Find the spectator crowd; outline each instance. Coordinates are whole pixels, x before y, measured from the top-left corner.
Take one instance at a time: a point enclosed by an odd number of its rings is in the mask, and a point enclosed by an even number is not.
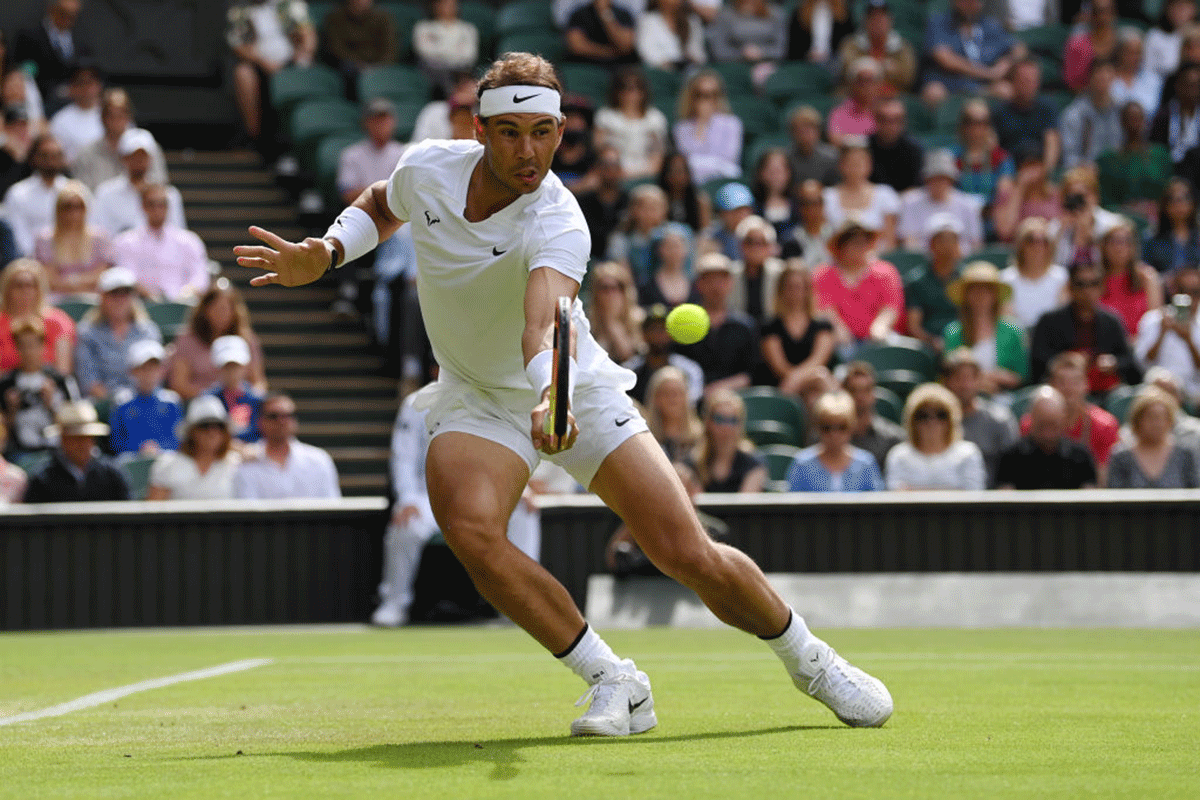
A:
[[[552,170],[578,198],[590,227],[592,266],[582,292],[595,335],[613,358],[638,374],[634,394],[663,447],[707,491],[1040,488],[1200,486],[1195,411],[1200,399],[1200,229],[1195,188],[1200,171],[1200,22],[1194,0],[1168,0],[1152,21],[1139,0],[1078,3],[882,0],[553,0],[507,4],[490,16],[469,0],[431,0],[416,19],[410,5],[344,0],[317,19],[301,0],[238,0],[229,11],[228,43],[236,63],[232,86],[245,134],[268,158],[289,152],[288,128],[270,88],[284,71],[331,69],[361,112],[362,139],[342,150],[336,168],[336,203],[390,174],[407,146],[428,138],[472,138],[477,66],[508,44],[526,42],[561,64],[566,130]],[[150,498],[261,496],[290,481],[296,492],[327,492],[329,464],[295,440],[295,405],[267,391],[262,352],[244,305],[227,281],[213,280],[154,135],[140,127],[128,93],[107,81],[73,31],[81,0],[50,0],[41,28],[0,39],[4,125],[0,154],[0,371],[7,444],[0,482],[8,498],[127,493],[127,482],[111,464],[152,459],[145,490]],[[402,228],[373,257],[370,327],[379,343],[400,342],[404,392],[427,380],[411,240]],[[365,76],[403,64],[429,89],[419,109],[385,94],[364,96]],[[685,301],[704,306],[712,328],[696,345],[677,346],[664,331],[667,311]],[[148,311],[163,302],[194,304],[184,330],[168,343]],[[765,395],[793,404],[796,422],[762,425]],[[77,323],[63,311],[83,295],[96,303]],[[781,444],[791,447],[785,468],[771,466]],[[517,8],[537,17],[522,29]]]

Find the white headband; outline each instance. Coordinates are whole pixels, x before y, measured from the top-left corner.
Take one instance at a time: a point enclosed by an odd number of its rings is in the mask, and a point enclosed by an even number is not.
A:
[[[560,95],[556,90],[541,86],[509,85],[485,90],[480,94],[479,116],[484,118],[507,113],[532,113],[549,115],[561,120]]]

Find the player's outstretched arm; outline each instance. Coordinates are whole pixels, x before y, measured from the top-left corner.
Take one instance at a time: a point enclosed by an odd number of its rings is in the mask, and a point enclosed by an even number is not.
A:
[[[540,352],[552,350],[554,342],[554,320],[559,296],[568,296],[574,300],[580,285],[571,278],[548,267],[541,267],[529,273],[524,301],[525,316],[526,322],[522,337],[522,347],[526,366]],[[549,411],[549,390],[543,392],[541,400],[531,413],[531,435],[535,448],[546,453],[552,454],[571,448],[578,435],[578,430],[573,415],[569,415],[568,432],[564,440],[544,431],[544,420]],[[576,350],[575,329],[571,328],[571,353],[573,358]]]
[[[339,217],[322,238],[309,237],[298,243],[289,242],[268,230],[255,226],[249,227],[249,233],[265,244],[261,245],[243,245],[233,248],[240,266],[264,270],[266,274],[251,279],[251,286],[278,284],[291,287],[315,282],[328,271],[345,263],[348,254],[352,260],[372,250],[378,242],[390,237],[404,223],[391,212],[386,199],[386,181],[379,181],[366,189]]]

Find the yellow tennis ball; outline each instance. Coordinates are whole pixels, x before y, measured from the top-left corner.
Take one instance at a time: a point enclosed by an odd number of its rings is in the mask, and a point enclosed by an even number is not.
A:
[[[678,343],[688,345],[698,342],[706,336],[710,327],[710,319],[705,309],[698,305],[689,303],[683,303],[670,311],[666,319],[666,328],[671,337]]]

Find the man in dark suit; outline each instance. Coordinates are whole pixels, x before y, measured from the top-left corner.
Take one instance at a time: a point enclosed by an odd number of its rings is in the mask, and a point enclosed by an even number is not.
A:
[[[1033,331],[1031,349],[1032,376],[1034,381],[1042,381],[1050,360],[1061,352],[1076,351],[1085,353],[1088,359],[1089,392],[1093,394],[1103,394],[1122,382],[1133,385],[1141,383],[1142,371],[1119,317],[1099,305],[1104,283],[1100,266],[1085,262],[1078,262],[1069,268],[1069,304],[1048,312],[1039,319]]]
[[[50,462],[30,479],[24,499],[28,503],[99,501],[118,501],[130,499],[130,491],[124,475],[96,449],[96,437],[108,437],[109,426],[99,421],[94,407],[87,401],[62,403],[56,414],[56,424],[47,428],[47,436],[57,433],[60,437],[60,445]]]
[[[78,37],[74,30],[81,6],[81,0],[47,0],[47,13],[38,27],[24,30],[18,33],[14,43],[14,61],[19,64],[28,61],[34,62],[37,66],[36,80],[45,106],[46,116],[50,116],[67,102],[66,93],[59,90],[66,85],[77,61],[81,58],[91,56],[90,50]]]

